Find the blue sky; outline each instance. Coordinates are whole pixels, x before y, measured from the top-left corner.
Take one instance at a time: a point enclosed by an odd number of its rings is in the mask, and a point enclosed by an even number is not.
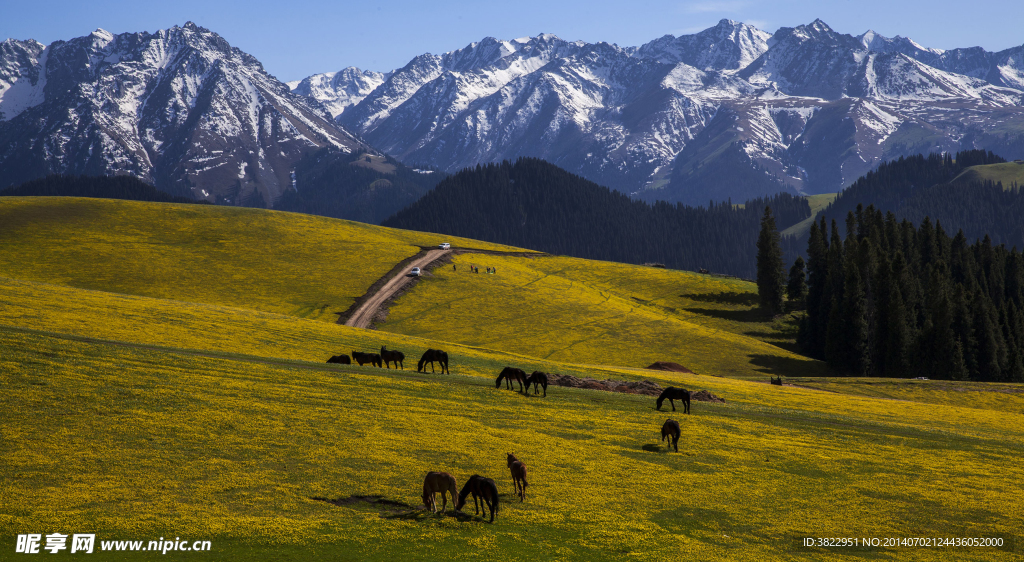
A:
[[[0,8],[0,38],[35,39],[45,43],[87,34],[98,27],[114,32],[154,31],[191,21],[215,31],[237,47],[259,58],[267,70],[282,80],[296,80],[313,73],[331,71],[351,66],[384,71],[405,65],[412,57],[425,52],[439,53],[456,49],[487,36],[508,39],[551,32],[565,39],[638,45],[666,34],[679,35],[699,31],[724,18],[747,22],[769,32],[806,23],[819,17],[839,32],[857,35],[871,28],[885,36],[905,35],[928,47],[947,48],[978,46],[994,51],[1024,44],[1024,0],[1004,0],[979,2],[878,0],[705,0],[683,1],[653,0],[521,0],[500,2],[451,0],[364,0],[359,2],[319,0],[257,0],[235,1],[199,0],[108,0],[32,2],[4,0]]]

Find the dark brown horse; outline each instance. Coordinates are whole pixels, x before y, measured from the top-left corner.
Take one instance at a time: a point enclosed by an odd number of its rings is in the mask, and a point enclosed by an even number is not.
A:
[[[434,372],[434,362],[437,361],[442,369],[442,374],[446,373],[450,374],[448,367],[448,354],[442,350],[428,349],[424,353],[418,363],[417,370],[419,372],[424,372],[425,365],[429,362],[431,366],[432,372]]]
[[[333,356],[327,360],[327,363],[346,364],[352,364],[349,356],[345,354]]]
[[[681,432],[680,427],[678,422],[672,419],[668,419],[663,425],[661,431],[663,443],[668,438],[670,438],[670,444],[674,447],[676,452],[678,452],[678,442]]]
[[[386,346],[382,346],[380,352],[380,356],[386,367],[390,369],[390,363],[392,362],[396,363],[396,367],[400,366],[404,371],[404,355],[402,352],[393,350],[387,350]]]
[[[380,355],[375,353],[367,353],[352,351],[352,358],[361,366],[366,363],[370,363],[376,367],[382,367],[383,365]]]
[[[548,376],[546,372],[534,371],[525,382],[527,392],[531,384],[534,386],[534,393],[535,395],[539,393],[538,387],[543,387],[543,396],[546,397],[546,391],[548,384]]]
[[[493,523],[495,514],[498,509],[499,503],[499,497],[494,480],[490,478],[483,477],[478,475],[473,475],[469,479],[460,492],[455,507],[456,511],[461,511],[465,505],[467,496],[472,493],[477,516],[479,515],[481,507],[484,507],[484,516],[487,517],[487,510],[490,509],[490,522]]]
[[[457,485],[455,478],[447,472],[429,472],[425,478],[423,486],[423,502],[425,506],[435,513],[437,512],[435,498],[435,494],[441,493],[443,501],[441,511],[442,515],[447,505],[447,494],[450,492],[454,506],[456,501]]]
[[[513,381],[517,381],[520,387],[519,391],[524,392],[524,387],[527,377],[524,371],[520,369],[511,367],[505,367],[500,373],[496,380],[496,388],[500,388],[501,381],[504,379],[509,390],[513,389]]]
[[[516,495],[520,497],[521,501],[525,501],[525,491],[528,484],[526,480],[527,474],[527,468],[525,464],[520,461],[511,453],[507,453],[507,464],[510,470]]]
[[[664,400],[669,399],[673,411],[675,411],[674,400],[678,399],[682,401],[684,408],[684,413],[689,414],[690,412],[690,392],[684,389],[673,387],[667,387],[656,400],[657,409],[660,410]]]

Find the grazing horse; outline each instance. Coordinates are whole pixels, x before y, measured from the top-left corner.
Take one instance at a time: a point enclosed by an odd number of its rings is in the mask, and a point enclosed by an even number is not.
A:
[[[455,507],[456,511],[461,511],[465,505],[467,496],[472,493],[477,516],[479,515],[481,507],[484,507],[484,516],[487,517],[487,510],[490,509],[490,522],[493,523],[495,514],[498,509],[499,501],[499,497],[494,480],[490,478],[483,477],[478,475],[473,475],[469,479],[460,492]]]
[[[500,388],[501,381],[504,379],[509,390],[513,390],[513,381],[518,381],[520,388],[520,392],[524,392],[524,385],[527,378],[525,372],[521,369],[510,367],[505,367],[496,379],[496,388]]]
[[[684,408],[684,413],[689,414],[690,412],[690,392],[684,389],[673,387],[668,387],[661,393],[656,402],[659,411],[665,399],[669,399],[673,411],[675,411],[674,400],[678,399],[682,401]]]
[[[327,363],[348,364],[352,364],[349,356],[345,354],[333,356],[327,360]]]
[[[418,363],[417,370],[419,372],[425,372],[424,369],[427,362],[429,362],[431,366],[432,372],[434,372],[434,367],[433,363],[437,360],[442,370],[442,374],[446,373],[450,374],[448,367],[448,354],[442,350],[428,349],[424,353]]]
[[[543,396],[546,397],[546,391],[548,384],[548,376],[546,372],[534,371],[525,382],[527,392],[531,384],[534,385],[534,393],[535,395],[539,393],[538,387],[543,387]]]
[[[361,366],[367,363],[371,363],[372,366],[378,367],[382,367],[383,365],[380,354],[352,351],[352,358]]]
[[[387,350],[386,346],[382,346],[379,354],[386,367],[390,369],[390,363],[394,362],[397,366],[401,365],[401,367],[404,371],[404,355],[402,352],[393,350]]]
[[[781,386],[782,382],[781,375],[777,378],[771,377],[770,384],[773,385],[777,385]]]
[[[680,427],[678,422],[672,419],[668,419],[663,425],[661,431],[663,443],[668,438],[670,438],[670,444],[674,447],[676,452],[678,452],[678,442],[681,432]]]
[[[457,487],[456,479],[448,473],[444,472],[429,472],[425,478],[423,486],[423,501],[425,506],[435,513],[437,512],[435,498],[436,492],[442,495],[443,502],[441,510],[442,515],[447,505],[447,494],[450,492],[454,506],[456,501]]]
[[[520,461],[511,453],[507,453],[507,466],[509,467],[513,481],[515,493],[520,497],[521,501],[525,501],[525,490],[528,485],[526,480],[527,474],[527,468],[525,464]]]

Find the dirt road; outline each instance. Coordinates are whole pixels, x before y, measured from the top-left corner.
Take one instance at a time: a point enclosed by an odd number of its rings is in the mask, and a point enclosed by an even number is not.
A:
[[[367,299],[363,303],[349,318],[345,323],[346,326],[361,328],[368,328],[377,311],[386,300],[407,284],[411,282],[412,278],[407,276],[409,270],[417,266],[423,269],[426,265],[452,251],[450,250],[432,249],[427,251],[421,256],[408,264],[403,271],[387,282],[374,294]]]

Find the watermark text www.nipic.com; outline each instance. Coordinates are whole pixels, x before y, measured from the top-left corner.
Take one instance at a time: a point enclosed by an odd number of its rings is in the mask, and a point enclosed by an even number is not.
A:
[[[96,534],[77,534],[67,535],[59,533],[44,534],[18,534],[15,549],[15,553],[34,554],[48,551],[52,554],[65,551],[75,554],[92,554],[95,550],[104,551],[147,551],[160,553],[190,551],[211,551],[211,541],[196,540],[196,541],[183,540],[176,536],[174,540],[161,538],[157,540],[144,541],[120,540],[96,540]]]

